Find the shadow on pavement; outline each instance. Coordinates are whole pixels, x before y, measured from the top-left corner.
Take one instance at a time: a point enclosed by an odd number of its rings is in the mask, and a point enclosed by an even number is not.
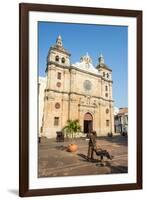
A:
[[[62,145],[60,146],[59,146],[54,147],[58,150],[66,151],[67,149],[67,147]]]
[[[112,175],[114,173],[128,173],[128,167],[127,166],[123,166],[119,165],[117,166],[110,166],[111,171]]]
[[[110,137],[106,136],[103,136],[97,137],[97,143],[99,139],[100,140],[105,140],[109,142],[119,144],[117,145],[122,145],[127,146],[128,141],[128,137],[126,136],[117,135],[117,136]]]
[[[84,159],[79,159],[79,160],[87,162],[96,163],[101,161],[97,159],[91,159],[89,160],[87,156],[83,154],[76,154],[82,158]]]
[[[98,159],[96,159],[88,160],[88,157],[86,155],[82,154],[76,154],[82,158],[83,159],[78,159],[84,162],[96,163],[97,168],[98,167],[104,167],[102,168],[107,167],[110,169],[110,173],[112,174],[116,173],[114,174],[119,173],[128,173],[128,167],[126,166],[116,165],[118,166],[113,166],[111,162],[106,160],[105,162],[104,160],[102,164],[101,161]]]

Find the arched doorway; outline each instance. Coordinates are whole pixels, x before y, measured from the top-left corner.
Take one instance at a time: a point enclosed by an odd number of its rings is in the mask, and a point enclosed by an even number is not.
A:
[[[84,123],[83,121],[84,125],[83,123],[84,127],[84,133],[90,133],[93,129],[93,119],[92,115],[88,112],[84,115]]]

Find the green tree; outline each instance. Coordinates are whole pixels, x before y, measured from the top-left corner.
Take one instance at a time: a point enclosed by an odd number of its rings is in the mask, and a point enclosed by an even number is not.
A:
[[[72,138],[76,138],[75,137],[77,133],[77,132],[81,131],[81,127],[78,120],[69,120],[68,119],[67,124],[63,129],[63,130],[65,133],[66,137]]]

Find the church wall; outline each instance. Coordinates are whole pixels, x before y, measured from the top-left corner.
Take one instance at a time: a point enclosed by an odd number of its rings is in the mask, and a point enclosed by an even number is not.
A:
[[[98,98],[93,97],[91,92],[89,96],[89,93],[88,95],[81,91],[79,93],[84,94],[82,95],[77,95],[73,93],[69,94],[63,93],[62,92],[58,93],[53,91],[51,93],[51,90],[48,94],[49,98],[48,103],[46,106],[45,110],[47,110],[46,120],[45,123],[44,127],[46,127],[46,131],[45,135],[48,137],[55,137],[56,135],[56,131],[60,131],[65,126],[68,119],[69,119],[73,120],[78,119],[83,130],[84,115],[88,112],[92,113],[93,119],[93,129],[97,131],[97,135],[107,135],[108,132],[114,132],[113,124],[111,128],[110,125],[107,128],[106,124],[106,120],[109,120],[109,124],[112,122],[110,121],[114,122],[112,117],[111,119],[111,116],[113,116],[113,110],[110,111],[110,103],[107,101],[102,100]],[[59,119],[59,126],[54,126],[54,121],[53,121],[55,116],[60,118]],[[55,103],[59,103],[60,105],[60,109],[55,109]],[[106,109],[109,109],[109,113],[107,115],[106,113]],[[78,92],[78,88],[74,91]],[[48,127],[53,127],[49,129]],[[51,96],[53,96],[52,100]],[[67,75],[69,75],[68,72]],[[84,81],[84,76],[83,79]]]
[[[69,92],[70,90],[70,74],[68,69],[64,69],[59,67],[57,67],[53,65],[49,65],[48,70],[48,78],[47,89],[50,89],[60,91]],[[61,79],[58,79],[58,73],[61,73]],[[60,83],[60,86],[57,85],[57,83]]]
[[[69,114],[69,118],[70,120],[74,120],[78,119],[79,114],[78,110],[79,106],[78,108],[79,100],[79,96],[74,94],[71,94],[70,97],[70,101]]]
[[[55,83],[54,79],[56,76],[56,70],[55,65],[50,65],[48,70],[48,74],[47,79],[48,79],[47,82],[47,87],[45,88],[49,88],[54,89],[55,87]]]
[[[67,94],[63,94],[62,96],[62,100],[61,113],[62,121],[61,126],[62,128],[66,125],[67,121],[69,118],[69,95]]]
[[[70,73],[68,69],[64,69],[63,72],[63,91],[66,92],[70,92]]]
[[[71,77],[72,77],[71,82],[72,83],[71,90],[73,92],[77,92],[81,94],[88,95],[96,96],[100,96],[100,83],[99,79],[102,79],[99,77],[97,77],[93,75],[91,75],[87,73],[80,72],[74,69],[72,72]],[[90,80],[92,84],[92,86],[91,91],[85,91],[84,86],[84,81],[86,80]]]
[[[61,131],[64,126],[65,126],[68,119],[69,112],[68,114],[69,108],[69,98],[68,94],[59,93],[52,91],[50,91],[46,93],[45,103],[44,112],[44,128],[43,133],[44,131],[44,136],[48,137],[49,138],[56,137],[56,131]],[[57,117],[59,118],[59,123],[58,125],[54,125],[54,118]],[[56,108],[56,104],[58,104],[61,106],[58,108]]]
[[[42,126],[43,126],[43,131],[42,136],[45,136],[49,138],[53,138],[56,137],[56,131],[61,131],[64,126],[65,126],[68,119],[74,120],[78,119],[81,126],[82,132],[84,129],[84,115],[88,112],[92,115],[93,119],[93,128],[97,133],[98,136],[107,135],[108,132],[114,132],[114,122],[113,103],[111,103],[112,97],[112,91],[111,72],[106,69],[99,70],[99,74],[90,73],[87,69],[82,71],[74,67],[72,68],[70,65],[69,55],[60,47],[61,51],[59,50],[50,50],[48,58],[48,68],[46,88],[44,100],[44,114]],[[85,80],[89,81],[91,85],[91,90],[84,86]],[[105,74],[109,73],[109,80],[107,77],[103,77],[103,71]],[[59,56],[59,61],[55,63],[55,59],[56,55]],[[61,63],[61,58],[65,57],[65,64]],[[56,126],[55,122],[56,117],[59,122]],[[85,58],[89,61],[89,56]],[[58,78],[58,73],[60,73],[60,78]],[[108,109],[108,112],[105,111]]]

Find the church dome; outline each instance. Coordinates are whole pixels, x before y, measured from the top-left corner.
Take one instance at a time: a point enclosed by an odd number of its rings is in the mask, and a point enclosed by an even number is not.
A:
[[[97,68],[96,70],[92,63],[92,60],[88,53],[85,54],[87,55],[85,55],[80,58],[80,62],[77,62],[74,64],[71,65],[82,70],[90,72],[90,73],[99,74]]]
[[[85,62],[87,64],[92,63],[92,59],[91,58],[88,54],[87,52],[86,55],[81,57],[80,60],[81,62]]]

